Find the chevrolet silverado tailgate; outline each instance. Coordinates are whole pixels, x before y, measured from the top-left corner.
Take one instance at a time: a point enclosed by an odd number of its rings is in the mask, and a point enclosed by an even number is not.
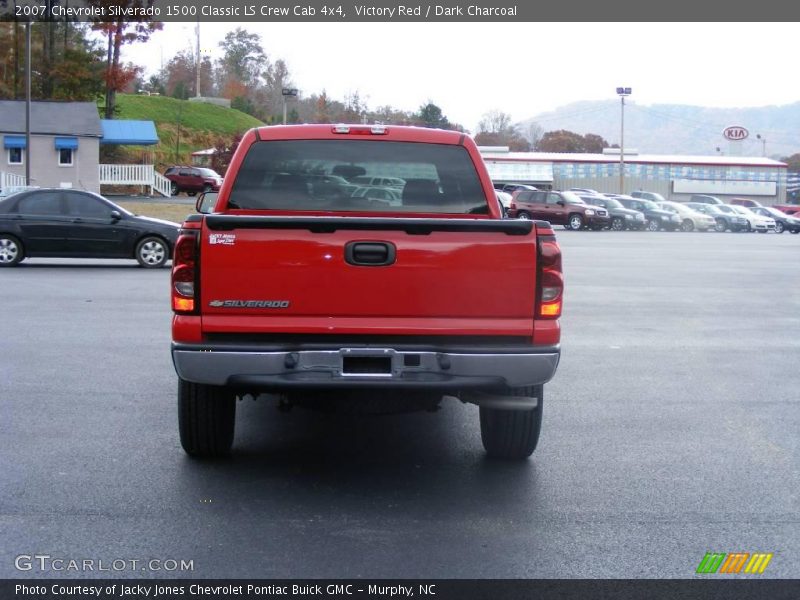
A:
[[[446,333],[531,336],[534,307],[536,264],[535,225],[530,222],[494,219],[330,217],[269,217],[234,215],[213,215],[205,217],[200,242],[201,281],[200,294],[204,332],[339,333]]]

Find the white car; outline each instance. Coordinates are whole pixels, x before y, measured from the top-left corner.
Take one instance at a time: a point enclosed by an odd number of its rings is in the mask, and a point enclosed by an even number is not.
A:
[[[735,212],[745,217],[748,221],[748,231],[757,231],[760,233],[766,233],[769,231],[775,231],[776,223],[773,218],[763,216],[755,213],[746,207],[735,205],[730,205],[730,207]]]
[[[716,222],[714,218],[700,212],[694,210],[684,204],[670,201],[658,202],[658,204],[663,210],[677,214],[681,220],[681,231],[690,231],[694,230],[705,231],[715,228]]]
[[[504,213],[509,209],[512,201],[512,194],[506,192],[495,190],[496,195],[502,207],[503,207]]]

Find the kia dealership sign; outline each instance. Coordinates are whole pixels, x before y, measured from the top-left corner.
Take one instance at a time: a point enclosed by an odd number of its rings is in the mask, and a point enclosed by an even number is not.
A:
[[[746,128],[739,126],[732,126],[726,128],[723,132],[723,136],[727,139],[731,141],[740,141],[745,139],[749,136],[749,132]]]

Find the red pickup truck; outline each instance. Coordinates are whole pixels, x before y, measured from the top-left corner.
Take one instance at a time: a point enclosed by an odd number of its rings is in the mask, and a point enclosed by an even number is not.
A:
[[[541,425],[544,384],[554,376],[559,360],[563,282],[560,250],[549,222],[504,219],[483,161],[472,138],[458,132],[398,126],[338,125],[263,126],[244,135],[219,192],[198,199],[198,214],[187,218],[176,245],[172,270],[173,360],[178,375],[179,427],[182,446],[191,456],[210,457],[227,454],[233,443],[236,397],[265,392],[281,394],[283,403],[304,405],[311,398],[331,403],[353,395],[376,403],[398,401],[431,409],[447,395],[479,406],[482,443],[490,456],[525,459],[535,450]],[[352,179],[366,176],[391,180],[400,193],[385,200],[353,196]]]

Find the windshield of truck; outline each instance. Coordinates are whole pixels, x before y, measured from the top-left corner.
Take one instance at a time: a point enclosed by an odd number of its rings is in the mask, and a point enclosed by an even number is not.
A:
[[[488,214],[488,206],[476,169],[465,148],[451,145],[363,140],[291,140],[256,142],[249,150],[236,176],[228,202],[229,208],[264,210],[283,210],[397,212],[464,214]],[[364,192],[364,178],[369,178],[371,192]],[[381,193],[381,187],[390,192]]]

